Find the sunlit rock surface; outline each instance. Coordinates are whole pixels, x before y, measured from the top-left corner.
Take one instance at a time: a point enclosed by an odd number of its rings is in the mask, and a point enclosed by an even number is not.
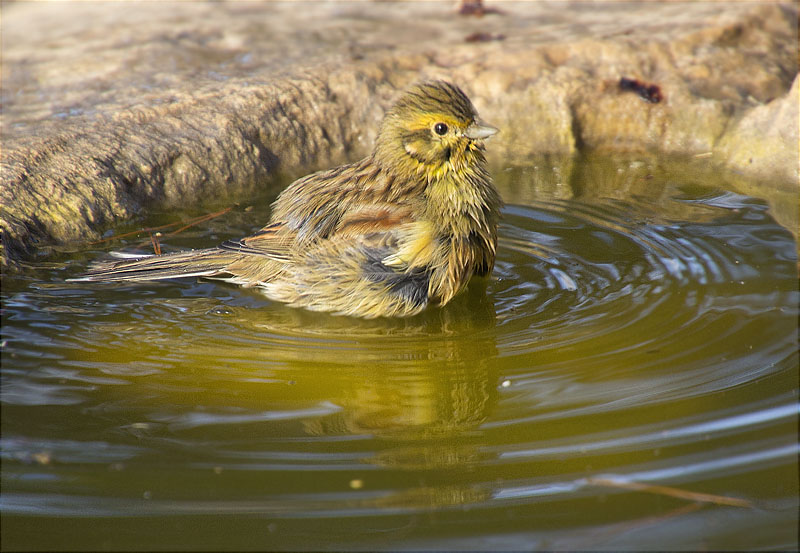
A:
[[[797,192],[797,9],[792,5],[749,3],[489,3],[497,12],[478,17],[459,16],[456,3],[315,3],[23,2],[3,4],[2,123],[2,184],[0,192],[4,266],[48,250],[48,245],[87,242],[116,222],[154,206],[165,207],[234,198],[273,184],[278,173],[294,176],[363,156],[372,146],[380,119],[399,89],[424,78],[447,78],[463,86],[484,118],[503,130],[488,148],[491,163],[524,163],[539,154],[567,154],[583,151],[646,151],[705,157],[764,183],[758,194],[769,199],[784,224],[797,228],[797,206],[783,204]],[[644,88],[656,85],[659,99],[618,87],[622,77],[638,80]]]

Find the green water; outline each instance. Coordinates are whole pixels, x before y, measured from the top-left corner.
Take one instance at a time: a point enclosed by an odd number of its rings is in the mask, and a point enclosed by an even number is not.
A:
[[[146,235],[54,255],[2,280],[2,545],[4,549],[329,549],[402,550],[793,549],[797,547],[798,290],[796,240],[771,214],[797,215],[780,196],[762,199],[732,178],[694,162],[626,159],[538,162],[526,167],[492,169],[506,202],[496,272],[447,306],[404,320],[359,320],[301,311],[271,302],[254,291],[217,282],[193,280],[127,286],[64,282],[110,250],[150,248]],[[240,202],[228,214],[160,240],[166,250],[210,245],[257,230],[268,218],[270,196]],[[747,500],[739,507],[623,487],[631,482]],[[116,230],[122,232],[198,216],[224,205],[185,213],[163,213]]]

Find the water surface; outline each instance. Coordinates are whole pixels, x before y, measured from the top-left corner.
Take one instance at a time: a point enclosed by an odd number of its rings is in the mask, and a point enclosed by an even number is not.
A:
[[[798,282],[796,237],[775,221],[765,199],[741,194],[727,177],[695,163],[630,159],[594,159],[570,162],[539,160],[528,166],[493,169],[506,203],[495,273],[446,306],[409,319],[367,321],[302,311],[268,301],[254,291],[197,279],[129,286],[64,282],[111,249],[149,249],[147,234],[56,255],[2,281],[2,488],[3,546],[12,549],[424,549],[784,549],[797,547]],[[222,216],[159,240],[164,250],[207,246],[257,230],[268,218],[270,196],[244,201]],[[200,216],[205,210],[157,214],[114,231],[118,233]]]

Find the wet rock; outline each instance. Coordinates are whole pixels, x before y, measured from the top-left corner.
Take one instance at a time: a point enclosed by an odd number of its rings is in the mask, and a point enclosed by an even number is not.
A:
[[[503,129],[489,149],[490,162],[524,163],[533,156],[591,151],[646,150],[686,155],[707,155],[744,173],[778,180],[783,189],[797,187],[797,84],[787,93],[796,74],[797,10],[791,5],[735,3],[579,4],[571,6],[509,2],[479,18],[455,17],[452,3],[323,3],[304,10],[291,3],[177,3],[139,4],[123,11],[108,3],[17,3],[4,5],[3,144],[0,222],[4,265],[48,251],[47,246],[93,240],[111,225],[151,209],[238,198],[278,182],[277,175],[295,176],[361,156],[371,149],[380,119],[399,89],[423,78],[450,78],[465,87],[484,118]],[[618,87],[622,76],[657,85],[663,98],[657,103]],[[476,33],[504,40],[466,41]]]

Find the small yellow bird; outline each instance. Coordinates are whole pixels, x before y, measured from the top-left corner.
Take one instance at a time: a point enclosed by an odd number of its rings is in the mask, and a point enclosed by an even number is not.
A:
[[[218,278],[247,287],[259,287],[268,298],[307,309],[368,318],[415,315],[430,305],[444,305],[463,289],[473,275],[487,276],[494,267],[497,239],[497,223],[502,202],[485,167],[483,140],[498,132],[481,121],[468,97],[456,86],[441,80],[415,85],[404,93],[383,119],[373,153],[361,161],[308,175],[292,183],[275,201],[269,224],[253,235],[212,248],[98,264],[78,281],[144,281],[188,277]]]

